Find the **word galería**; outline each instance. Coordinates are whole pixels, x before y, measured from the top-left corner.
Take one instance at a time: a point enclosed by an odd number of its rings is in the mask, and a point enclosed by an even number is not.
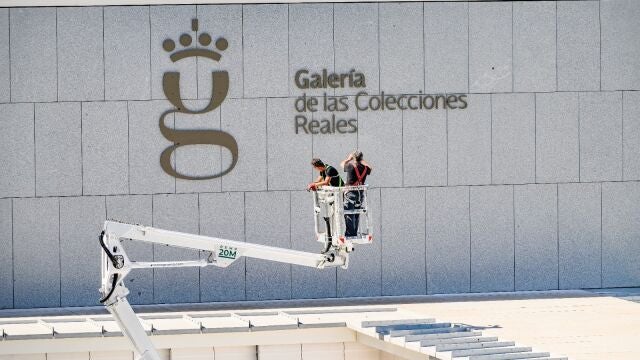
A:
[[[358,131],[358,120],[352,116],[344,116],[345,112],[355,110],[359,112],[376,111],[406,111],[429,110],[463,110],[468,107],[467,94],[423,94],[421,90],[416,93],[390,94],[383,92],[373,93],[368,89],[365,74],[354,69],[343,73],[330,72],[326,68],[316,72],[305,69],[300,69],[295,73],[294,82],[297,88],[304,92],[294,99],[293,107],[296,113],[294,117],[294,126],[296,134],[335,134],[354,133]],[[352,95],[330,95],[325,92],[321,95],[308,95],[306,91],[318,89],[333,92],[333,89],[353,89]],[[323,115],[314,114],[319,112]]]

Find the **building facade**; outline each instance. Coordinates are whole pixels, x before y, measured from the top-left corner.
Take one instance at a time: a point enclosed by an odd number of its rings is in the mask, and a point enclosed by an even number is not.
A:
[[[357,248],[348,270],[316,270],[243,258],[226,269],[176,269],[132,272],[129,301],[138,304],[402,295],[640,286],[640,38],[637,34],[640,3],[633,0],[592,1],[406,2],[0,8],[0,309],[97,305],[100,276],[97,236],[105,218],[307,251],[320,251],[313,228],[311,195],[303,189],[315,176],[309,160],[317,156],[336,166],[349,152],[359,148],[374,168],[369,198],[374,221],[374,244]],[[197,259],[199,252],[135,244],[130,252],[142,260]]]

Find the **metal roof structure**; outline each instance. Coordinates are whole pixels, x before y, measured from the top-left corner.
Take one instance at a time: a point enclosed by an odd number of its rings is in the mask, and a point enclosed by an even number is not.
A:
[[[312,309],[231,311],[197,311],[150,313],[139,315],[141,322],[154,343],[160,349],[168,349],[204,346],[226,346],[354,342],[407,359],[505,360],[510,359],[568,359],[564,357],[554,357],[549,353],[491,336],[483,336],[481,329],[470,325],[439,321],[433,318],[424,318],[413,313],[388,306],[370,306]],[[95,315],[0,318],[0,355],[13,354],[130,350],[129,345],[111,315]]]

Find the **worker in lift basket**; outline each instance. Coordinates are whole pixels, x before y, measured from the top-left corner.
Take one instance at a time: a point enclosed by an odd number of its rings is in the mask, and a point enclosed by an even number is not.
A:
[[[347,158],[341,162],[341,166],[347,174],[347,186],[352,186],[365,185],[366,177],[371,173],[372,169],[370,165],[363,159],[363,153],[357,150],[347,156]],[[364,199],[364,192],[361,190],[354,190],[345,192],[344,207],[345,210],[352,210],[361,209]],[[359,214],[345,214],[345,238],[358,236]]]
[[[307,186],[307,190],[316,191],[319,187],[327,185],[337,187],[343,186],[344,183],[338,172],[338,170],[331,166],[326,164],[318,158],[313,158],[311,164],[315,170],[319,172],[319,176],[316,181],[311,183]]]

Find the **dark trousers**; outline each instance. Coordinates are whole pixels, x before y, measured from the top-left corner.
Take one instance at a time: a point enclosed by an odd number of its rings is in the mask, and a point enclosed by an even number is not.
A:
[[[345,193],[344,210],[354,210],[361,209],[363,201],[364,194],[360,191],[353,191]],[[358,235],[359,218],[360,214],[345,214],[345,237],[353,237]]]

